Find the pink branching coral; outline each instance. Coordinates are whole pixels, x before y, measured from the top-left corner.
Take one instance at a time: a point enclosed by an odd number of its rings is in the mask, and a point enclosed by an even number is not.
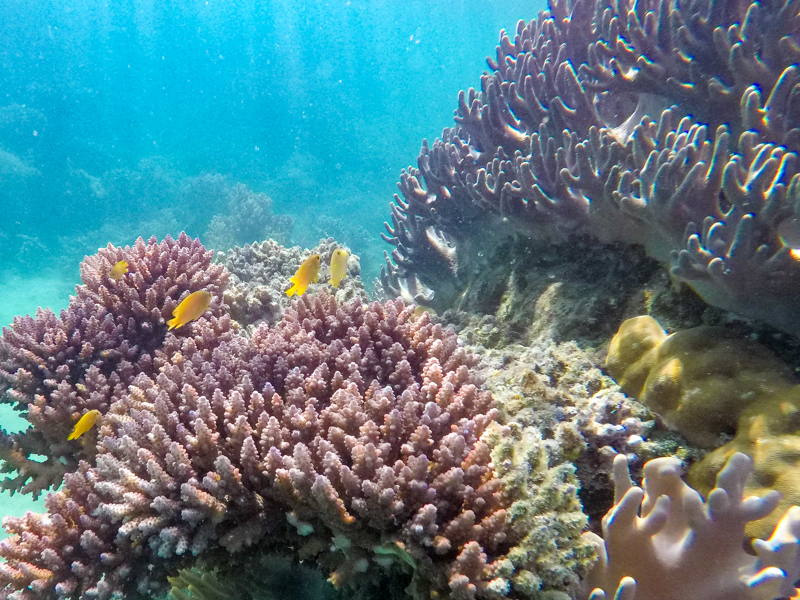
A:
[[[0,440],[0,471],[5,472],[18,471],[18,475],[1,483],[5,489],[38,495],[43,489],[59,483],[64,472],[74,470],[80,457],[94,452],[94,445],[66,440],[74,424],[85,411],[96,409],[105,415],[115,398],[123,394],[137,375],[154,373],[154,352],[163,344],[167,331],[166,322],[179,302],[189,293],[202,289],[212,292],[214,297],[208,313],[217,317],[223,314],[221,293],[227,282],[228,273],[220,266],[211,264],[212,254],[197,241],[183,234],[176,241],[169,237],[159,244],[154,237],[145,243],[141,238],[131,247],[118,248],[110,245],[81,263],[82,285],[77,286],[68,308],[58,316],[48,310],[40,310],[35,316],[16,317],[0,338],[0,402],[12,404],[16,410],[23,411],[32,428],[15,435],[3,434]],[[116,280],[110,276],[111,267],[122,260],[128,263],[128,273]],[[28,459],[32,453],[47,457],[44,463]]]
[[[570,526],[552,530],[559,538],[558,552],[574,554],[582,548],[578,535],[584,523],[575,495],[574,474],[567,468],[536,480],[528,463],[512,478],[554,487],[545,494],[560,506],[524,504],[536,493],[510,484],[506,475],[520,451],[507,447],[502,470],[493,469],[493,449],[514,438],[496,424],[492,397],[469,372],[476,360],[459,345],[456,335],[399,303],[340,305],[328,294],[300,298],[273,329],[264,323],[249,336],[236,335],[224,304],[183,331],[165,333],[148,355],[147,369],[118,365],[102,388],[103,415],[94,452],[85,452],[77,468],[65,475],[63,488],[47,497],[48,514],[3,519],[11,537],[0,543],[0,598],[32,599],[131,597],[164,592],[169,573],[220,550],[233,556],[250,548],[294,548],[299,558],[315,558],[338,586],[349,583],[366,570],[407,570],[415,589],[466,599],[508,594],[515,569],[527,587],[574,584],[576,579],[563,564],[545,568],[544,557],[509,551],[535,527],[547,528],[559,510],[569,511]],[[138,311],[160,329],[166,312]],[[125,385],[110,381],[119,370],[126,374]],[[177,278],[185,284],[207,276],[200,268],[194,278]],[[513,513],[526,531],[511,526]],[[552,511],[537,519],[536,510]]]

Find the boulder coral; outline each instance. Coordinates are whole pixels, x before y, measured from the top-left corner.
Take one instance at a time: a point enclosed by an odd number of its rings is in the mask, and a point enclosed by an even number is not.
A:
[[[637,398],[653,412],[661,416],[667,425],[677,430],[696,446],[712,449],[720,445],[721,435],[735,432],[740,415],[750,406],[760,407],[771,398],[797,385],[790,368],[757,342],[742,338],[721,327],[701,326],[668,335],[651,316],[640,316],[624,321],[609,345],[606,367],[627,395]]]
[[[771,491],[779,491],[781,495],[777,511],[746,523],[745,530],[750,537],[765,537],[776,526],[779,515],[800,502],[800,389],[789,367],[756,342],[738,337],[722,327],[699,327],[667,335],[653,318],[642,315],[625,321],[609,346],[607,368],[626,394],[637,398],[694,444],[713,450],[690,468],[688,480],[702,495],[708,495],[725,464],[736,453],[747,454],[753,461],[753,467],[744,487],[747,495],[763,495]]]

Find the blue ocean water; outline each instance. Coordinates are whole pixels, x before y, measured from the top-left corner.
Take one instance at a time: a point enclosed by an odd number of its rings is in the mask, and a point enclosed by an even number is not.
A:
[[[269,195],[274,213],[290,215],[296,223],[291,231],[278,231],[290,244],[313,245],[322,237],[333,236],[361,255],[365,283],[377,275],[384,246],[379,237],[401,169],[415,162],[422,138],[434,139],[451,122],[458,90],[479,85],[487,54],[492,56],[500,28],[513,30],[518,20],[535,18],[544,0],[405,0],[269,1],[197,0],[178,2],[83,0],[0,1],[0,324],[7,325],[15,314],[33,313],[39,307],[64,308],[77,280],[81,257],[108,243],[130,244],[138,237],[177,235],[181,230],[205,240],[213,217],[230,217],[229,194],[241,183],[249,194]],[[42,503],[0,494],[0,516],[16,515],[28,509],[42,510]],[[0,412],[0,425],[12,431],[25,423],[7,412]]]

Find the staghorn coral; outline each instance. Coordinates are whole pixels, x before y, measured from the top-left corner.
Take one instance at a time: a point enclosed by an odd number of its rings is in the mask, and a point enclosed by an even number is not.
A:
[[[68,306],[59,316],[48,310],[39,310],[35,316],[16,317],[0,338],[0,400],[23,412],[32,427],[18,434],[3,433],[0,445],[0,472],[19,472],[2,482],[3,489],[37,495],[43,490],[59,483],[63,474],[76,469],[79,460],[94,455],[93,442],[66,441],[73,425],[86,411],[96,409],[105,415],[116,396],[124,392],[138,374],[154,372],[154,354],[164,341],[167,330],[166,322],[179,302],[191,292],[204,289],[215,295],[207,314],[218,317],[223,314],[221,296],[229,275],[221,266],[211,264],[212,253],[205,250],[199,241],[182,234],[176,241],[169,237],[159,244],[153,237],[146,243],[140,237],[133,246],[121,248],[109,245],[81,263],[81,281]],[[128,263],[129,273],[117,281],[109,277],[110,268],[121,259]],[[44,462],[29,459],[33,453],[47,457]]]
[[[668,3],[661,0],[553,0],[537,19],[519,24],[513,37],[502,33],[496,56],[481,79],[481,89],[460,93],[455,125],[431,145],[423,143],[417,166],[402,173],[385,239],[396,246],[383,271],[384,288],[441,308],[450,304],[482,271],[493,268],[488,260],[500,238],[522,234],[549,243],[572,240],[579,236],[641,245],[679,280],[687,282],[710,304],[762,320],[784,331],[799,334],[800,310],[794,299],[800,290],[800,265],[791,250],[798,244],[797,191],[800,180],[800,94],[800,76],[796,64],[800,49],[800,13],[796,0]]]
[[[319,253],[322,258],[318,284],[312,284],[309,289],[327,289],[335,294],[337,301],[345,302],[355,298],[367,303],[368,297],[360,277],[361,269],[359,256],[349,253],[347,274],[336,290],[328,286],[330,258],[333,251],[339,247],[345,247],[328,238],[309,250],[303,250],[299,247],[286,248],[273,239],[230,249],[226,255],[219,255],[232,277],[224,297],[234,319],[245,327],[262,321],[272,325],[281,318],[290,301],[285,292],[289,285],[289,281],[308,254]]]
[[[598,547],[600,559],[582,585],[579,597],[600,600],[617,591],[617,598],[645,600],[748,600],[796,597],[800,591],[793,586],[800,575],[800,507],[794,506],[783,516],[769,540],[757,539],[752,543],[754,554],[746,553],[742,546],[746,524],[764,517],[776,509],[779,493],[771,492],[762,497],[743,497],[744,485],[753,464],[744,454],[733,454],[717,478],[717,483],[705,503],[698,494],[681,480],[680,461],[670,458],[655,459],[644,466],[645,478],[641,489],[633,485],[628,474],[626,458],[620,454],[614,461],[615,504],[603,520],[603,539],[590,532],[584,535]]]
[[[497,424],[491,394],[480,390],[469,371],[477,360],[460,346],[455,335],[399,303],[338,305],[333,297],[323,294],[298,299],[274,328],[262,323],[249,337],[233,334],[227,312],[200,321],[182,336],[169,332],[153,356],[153,370],[138,373],[126,390],[116,390],[98,434],[96,452],[65,477],[63,488],[47,498],[48,513],[3,520],[12,537],[1,542],[0,597],[17,599],[138,597],[167,591],[167,575],[201,557],[223,553],[229,561],[271,548],[293,549],[299,559],[313,559],[337,585],[356,586],[382,572],[399,574],[417,595],[450,594],[452,598],[531,597],[573,586],[591,559],[590,547],[578,538],[585,521],[577,501],[575,475],[566,463],[550,469],[536,432]]]

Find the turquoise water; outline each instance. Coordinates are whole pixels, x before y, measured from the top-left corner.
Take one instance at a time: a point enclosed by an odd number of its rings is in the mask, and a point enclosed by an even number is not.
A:
[[[212,218],[229,216],[228,194],[238,183],[272,198],[272,212],[292,216],[296,225],[289,231],[274,231],[290,243],[311,246],[321,237],[333,236],[361,255],[365,283],[377,275],[384,246],[379,237],[401,169],[415,162],[422,138],[434,139],[451,122],[458,90],[478,85],[487,55],[492,55],[501,28],[513,29],[519,19],[534,18],[545,2],[498,0],[280,2],[202,0],[186,2],[37,1],[0,4],[0,323],[7,325],[15,314],[33,313],[39,306],[63,309],[78,279],[78,262],[107,243],[129,244],[137,237],[176,235],[183,230],[204,240]],[[26,509],[42,510],[42,503],[0,494],[0,516],[21,514]],[[7,412],[0,412],[0,426],[14,430],[25,423]]]

